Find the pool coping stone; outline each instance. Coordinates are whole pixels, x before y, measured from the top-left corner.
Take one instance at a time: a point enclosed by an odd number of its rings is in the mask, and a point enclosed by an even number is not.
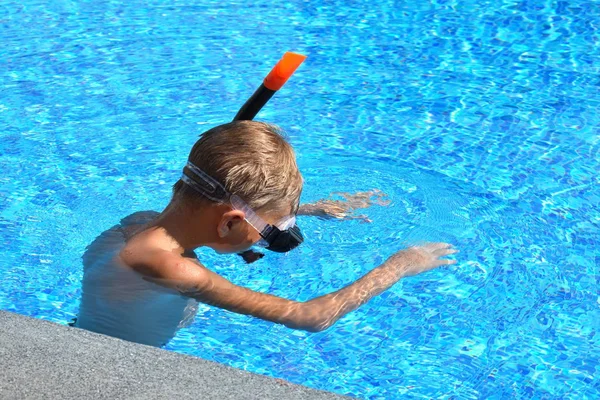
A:
[[[347,397],[294,384],[283,380],[252,373],[203,359],[130,342],[43,320],[0,310],[0,398],[23,399],[192,399],[196,400],[209,398],[222,399],[343,399]]]

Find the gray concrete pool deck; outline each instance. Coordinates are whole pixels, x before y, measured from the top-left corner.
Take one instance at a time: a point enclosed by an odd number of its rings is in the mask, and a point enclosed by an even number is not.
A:
[[[312,389],[280,380],[243,371],[213,362],[160,349],[133,343],[94,333],[0,310],[0,399],[225,399],[341,399],[346,397]]]

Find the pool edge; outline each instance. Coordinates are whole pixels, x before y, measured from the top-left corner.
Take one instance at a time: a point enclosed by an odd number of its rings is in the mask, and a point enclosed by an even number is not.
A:
[[[196,400],[200,398],[239,399],[338,399],[345,397],[241,370],[206,360],[134,343],[38,319],[0,310],[0,357],[2,364],[0,371],[0,398],[53,398],[160,399],[171,398]]]

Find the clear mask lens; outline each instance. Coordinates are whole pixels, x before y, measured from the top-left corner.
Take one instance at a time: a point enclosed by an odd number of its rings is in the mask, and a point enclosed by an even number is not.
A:
[[[296,216],[294,215],[288,215],[277,222],[275,225],[279,230],[284,231],[293,227],[296,223]]]

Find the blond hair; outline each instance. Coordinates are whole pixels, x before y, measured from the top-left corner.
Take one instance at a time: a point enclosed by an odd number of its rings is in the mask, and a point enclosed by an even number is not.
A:
[[[238,195],[251,207],[256,210],[262,210],[286,212],[291,209],[295,213],[298,207],[303,181],[297,166],[294,152],[291,146],[284,138],[279,127],[265,123],[252,121],[234,121],[211,129],[203,133],[190,152],[188,160],[222,184],[229,193]],[[181,180],[173,186],[173,199],[197,201],[208,200]]]

